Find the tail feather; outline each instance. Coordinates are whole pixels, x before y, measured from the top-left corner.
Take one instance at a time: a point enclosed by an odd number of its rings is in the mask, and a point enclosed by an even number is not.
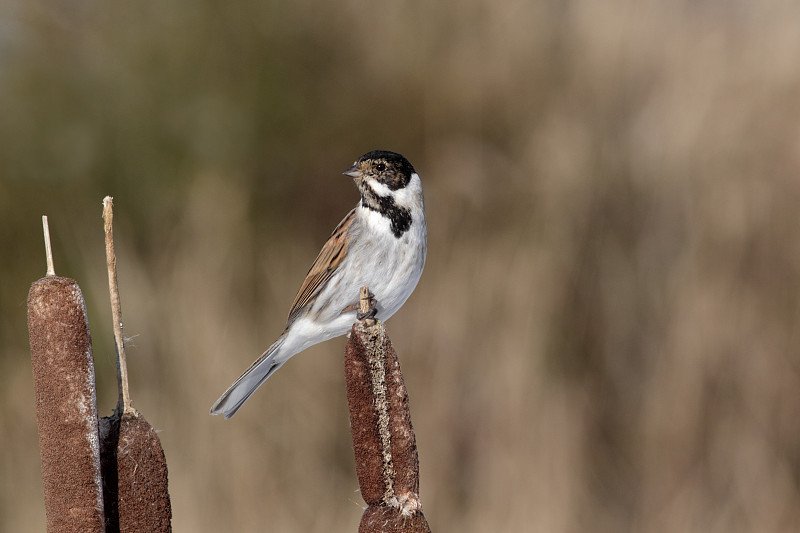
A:
[[[232,417],[252,394],[277,370],[287,361],[290,357],[277,357],[280,353],[280,349],[286,337],[282,336],[253,363],[222,395],[211,408],[210,413],[214,415],[223,414],[225,419]]]

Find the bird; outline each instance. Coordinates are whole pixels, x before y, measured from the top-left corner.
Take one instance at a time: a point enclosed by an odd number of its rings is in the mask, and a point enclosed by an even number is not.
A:
[[[357,318],[364,318],[358,313],[359,289],[367,285],[375,300],[371,315],[385,321],[397,312],[416,288],[424,267],[427,251],[427,229],[421,180],[411,163],[401,154],[384,150],[373,150],[361,156],[343,174],[352,178],[361,196],[359,202],[336,227],[316,258],[291,305],[286,325],[280,336],[221,396],[209,410],[212,415],[222,414],[226,420],[234,415],[258,388],[293,356],[314,345],[347,334]]]

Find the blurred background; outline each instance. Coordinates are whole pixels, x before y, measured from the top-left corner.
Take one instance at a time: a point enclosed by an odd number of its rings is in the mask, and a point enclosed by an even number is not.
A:
[[[0,531],[43,531],[44,513],[26,317],[26,295],[31,282],[45,274],[40,215],[49,214],[57,274],[75,278],[84,289],[93,337],[101,415],[110,414],[117,400],[100,203],[107,193],[115,198],[115,235],[134,404],[159,432],[168,460],[175,531],[356,532],[363,505],[354,472],[342,367],[344,339],[327,342],[293,359],[229,421],[207,415],[211,404],[281,331],[295,292],[328,234],[359,198],[354,185],[339,173],[369,149],[389,149],[405,154],[423,177],[429,228],[429,262],[416,293],[387,326],[403,365],[419,447],[422,504],[433,531],[634,532],[787,532],[800,530],[800,45],[800,5],[795,2],[570,1],[295,1],[51,2],[3,0],[0,11]]]

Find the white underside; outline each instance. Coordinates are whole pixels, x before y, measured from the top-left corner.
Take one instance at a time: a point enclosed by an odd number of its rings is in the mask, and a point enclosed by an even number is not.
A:
[[[392,234],[389,221],[378,212],[359,206],[356,219],[351,227],[351,243],[347,256],[338,270],[314,300],[308,311],[292,323],[280,355],[287,358],[313,345],[348,333],[356,319],[356,311],[341,312],[347,307],[358,303],[359,291],[362,286],[368,286],[377,301],[377,318],[386,321],[401,308],[415,288],[422,274],[426,253],[426,230],[424,219],[415,218],[409,230],[398,238]]]
[[[360,287],[367,285],[377,301],[377,318],[385,321],[400,309],[416,287],[423,269],[426,255],[426,229],[420,179],[414,173],[409,184],[395,195],[395,203],[412,211],[412,226],[398,238],[391,231],[390,221],[382,215],[359,204],[355,219],[349,229],[350,244],[345,258],[334,275],[313,299],[313,303],[292,322],[279,340],[264,353],[261,358],[236,381],[211,409],[212,414],[224,414],[226,418],[232,416],[250,395],[276,370],[293,356],[315,344],[346,334],[356,320],[356,311],[342,312],[346,308],[358,303]]]

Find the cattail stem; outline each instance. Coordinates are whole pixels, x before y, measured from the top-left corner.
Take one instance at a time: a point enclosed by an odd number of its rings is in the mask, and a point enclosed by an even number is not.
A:
[[[367,287],[362,287],[360,295],[360,315],[366,317],[353,325],[345,353],[345,370],[356,470],[362,496],[369,507],[364,512],[359,529],[360,533],[394,532],[423,533],[430,531],[423,514],[419,497],[419,465],[415,438],[411,421],[408,398],[396,353],[382,323],[371,318],[370,310],[375,303]]]
[[[113,199],[108,195],[103,201],[103,212],[107,265],[115,344],[117,355],[117,374],[119,390],[118,406],[113,415],[100,419],[104,494],[106,505],[106,529],[108,533],[126,532],[171,533],[171,504],[168,489],[168,471],[164,452],[158,435],[146,419],[131,406],[128,384],[127,363],[122,333],[123,328],[120,299],[118,287],[113,235]]]
[[[113,236],[113,198],[107,195],[103,201],[103,214],[105,237],[105,246],[109,288],[115,346],[117,358],[117,376],[119,392],[117,410],[122,413],[133,413],[129,392],[128,380],[127,363],[123,338],[123,326],[120,300],[117,281],[116,259]]]
[[[46,256],[46,261],[47,267],[46,276],[55,276],[55,274],[51,244],[49,227],[48,218],[45,214],[42,217],[43,230],[45,246]]]
[[[51,258],[48,267],[48,275],[33,283],[28,294],[28,322],[40,447],[47,533],[81,531],[103,531],[104,517],[100,465],[96,394],[92,350],[85,303],[80,287],[74,280],[53,275]],[[49,253],[47,224],[45,219],[44,223],[46,247]]]

